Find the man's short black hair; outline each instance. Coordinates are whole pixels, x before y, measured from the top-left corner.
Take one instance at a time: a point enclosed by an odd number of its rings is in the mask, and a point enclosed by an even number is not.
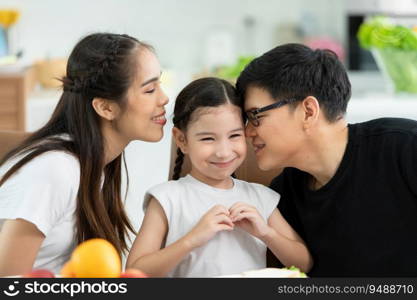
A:
[[[286,98],[293,98],[301,100],[308,96],[312,96],[316,97],[324,114],[328,121],[333,122],[343,117],[346,112],[347,104],[351,95],[351,85],[344,67],[333,51],[320,49],[314,50],[304,45],[292,43],[279,46],[265,53],[261,56],[253,60],[243,71],[238,78],[236,86],[240,95],[244,98],[247,87],[256,87],[264,89],[269,92],[274,99],[278,100]]]

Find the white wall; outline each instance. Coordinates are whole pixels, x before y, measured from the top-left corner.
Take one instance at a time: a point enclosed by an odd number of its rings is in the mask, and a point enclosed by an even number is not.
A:
[[[218,30],[229,32],[232,36],[236,53],[254,52],[259,54],[276,45],[279,41],[277,30],[279,24],[289,22],[296,23],[307,20],[306,16],[315,16],[314,29],[320,35],[326,34],[342,41],[344,26],[343,13],[344,1],[320,0],[294,0],[290,1],[282,0],[155,0],[151,1],[135,0],[73,0],[69,1],[59,0],[0,0],[0,8],[13,7],[19,9],[22,14],[20,20],[13,30],[14,48],[23,48],[27,59],[66,56],[79,38],[88,33],[98,31],[109,31],[129,34],[149,42],[155,46],[165,67],[170,68],[182,68],[193,71],[199,70],[204,65],[207,54],[206,42],[209,35]],[[243,22],[244,17],[249,15],[255,19],[254,38],[248,39]]]

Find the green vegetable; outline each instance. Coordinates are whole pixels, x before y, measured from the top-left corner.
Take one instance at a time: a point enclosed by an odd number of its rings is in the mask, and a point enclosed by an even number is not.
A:
[[[388,19],[384,17],[374,17],[361,25],[357,34],[361,46],[366,49],[375,48],[383,49],[390,48],[406,50],[417,50],[417,33],[410,28],[404,26],[391,24]]]
[[[294,266],[290,266],[292,267],[286,269],[293,271],[298,271],[300,275],[300,277],[306,278],[307,277],[305,273],[300,271],[299,268],[298,268]]]
[[[404,92],[417,93],[417,31],[407,27],[392,24],[386,17],[374,17],[361,25],[357,34],[358,40],[363,48],[372,50],[380,69],[389,76],[392,81],[397,92],[403,91]]]
[[[387,48],[388,49],[377,49],[375,55],[380,59],[382,66],[381,66],[391,79],[397,92],[402,92],[417,93],[417,51],[400,50]]]
[[[216,76],[228,80],[232,80],[232,81],[236,79],[247,65],[256,57],[252,56],[240,56],[235,64],[227,66],[223,66],[218,69],[216,73]]]

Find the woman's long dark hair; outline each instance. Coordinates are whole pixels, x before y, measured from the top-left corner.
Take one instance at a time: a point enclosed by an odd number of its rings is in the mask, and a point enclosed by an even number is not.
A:
[[[241,99],[238,95],[234,87],[227,81],[218,78],[210,77],[197,79],[186,86],[178,95],[175,102],[173,122],[174,126],[184,132],[185,132],[190,122],[195,116],[194,112],[199,108],[212,107],[217,107],[222,105],[228,103],[241,107]],[[181,175],[182,166],[184,161],[184,155],[180,148],[178,147],[172,178],[174,180],[178,180]]]
[[[25,164],[41,154],[49,151],[56,150],[69,152],[78,158],[80,165],[80,183],[77,197],[76,220],[76,238],[78,243],[91,238],[104,238],[113,244],[121,255],[128,248],[126,239],[128,231],[135,232],[124,210],[124,206],[121,197],[121,172],[122,158],[126,169],[123,153],[104,167],[104,143],[100,125],[100,117],[95,111],[92,105],[92,101],[95,97],[107,99],[114,101],[124,108],[128,89],[133,82],[136,72],[139,67],[137,63],[137,52],[146,49],[153,50],[150,46],[127,35],[104,33],[95,33],[85,37],[74,48],[69,58],[65,77],[62,79],[64,91],[51,118],[47,124],[27,138],[22,144],[8,153],[0,162],[0,166],[12,157],[23,156],[0,180],[0,186]],[[70,139],[63,139],[61,135],[68,135]],[[104,174],[104,181],[101,189],[101,181]]]

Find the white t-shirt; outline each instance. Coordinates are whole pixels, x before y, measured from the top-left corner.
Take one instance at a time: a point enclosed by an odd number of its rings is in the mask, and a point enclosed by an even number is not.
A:
[[[223,189],[215,188],[199,181],[190,175],[175,181],[169,181],[155,186],[148,190],[145,196],[144,207],[145,211],[151,195],[157,199],[163,208],[168,220],[169,229],[167,234],[165,246],[170,245],[184,236],[196,225],[204,214],[215,205],[220,204],[229,209],[235,202],[244,202],[256,207],[260,214],[266,221],[276,207],[280,198],[279,194],[263,185],[233,179],[234,184],[231,189]],[[222,231],[218,233],[206,244],[192,251],[169,273],[167,277],[208,277],[239,273],[250,270],[266,267],[266,246],[262,241],[239,228],[235,227],[234,231]]]
[[[0,229],[6,219],[14,219],[21,218],[34,224],[45,236],[35,261],[33,268],[45,268],[55,273],[59,273],[60,269],[68,259],[75,246],[75,214],[80,175],[80,168],[78,159],[69,153],[61,151],[49,151],[34,158],[21,168],[0,187]],[[0,178],[17,162],[18,158],[12,159],[0,168]]]

